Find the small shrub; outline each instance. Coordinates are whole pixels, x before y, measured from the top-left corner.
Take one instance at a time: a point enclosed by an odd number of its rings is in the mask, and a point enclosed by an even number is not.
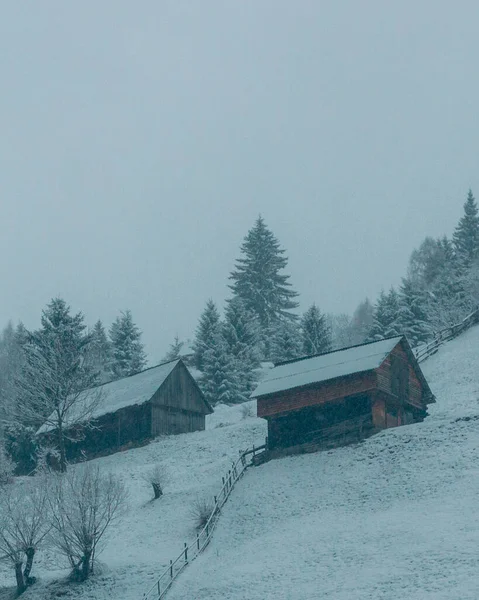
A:
[[[206,525],[213,511],[214,504],[211,500],[207,500],[203,498],[197,498],[193,504],[190,513],[196,530],[199,531],[203,529]]]
[[[7,455],[2,445],[0,443],[0,486],[10,483],[13,479],[14,465],[11,459]]]
[[[143,478],[146,482],[152,486],[154,495],[154,499],[159,499],[163,494],[163,490],[168,480],[168,474],[165,468],[161,464],[157,464],[149,470],[144,474]]]

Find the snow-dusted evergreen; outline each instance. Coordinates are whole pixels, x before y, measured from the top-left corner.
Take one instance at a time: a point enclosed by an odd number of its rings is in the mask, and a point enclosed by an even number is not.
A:
[[[133,321],[131,310],[121,311],[121,314],[113,323],[110,328],[109,335],[112,348],[112,373],[115,378],[120,378],[132,375],[139,372],[146,366],[147,362],[143,345],[141,341],[142,332]]]
[[[399,299],[397,291],[392,287],[387,294],[382,290],[374,308],[373,321],[369,336],[369,341],[376,341],[388,337],[399,335],[400,329],[398,321],[399,303]]]
[[[239,298],[233,298],[227,304],[224,317],[224,321],[222,325],[222,332],[223,338],[226,344],[228,354],[232,356],[238,368],[240,377],[244,380],[244,388],[250,391],[255,387],[257,380],[255,374],[255,370],[260,366],[261,347],[260,349],[261,338],[260,327],[256,315],[247,309],[243,301]]]
[[[22,344],[24,343],[24,328],[21,324],[15,329],[10,321],[0,335],[0,433],[3,423],[14,421],[15,399],[15,382],[20,371],[23,360]]]
[[[310,355],[327,352],[332,349],[332,337],[331,328],[326,316],[320,310],[314,302],[307,311],[303,315],[301,321],[302,353],[305,355]]]
[[[230,286],[234,296],[240,298],[244,301],[246,308],[256,314],[263,329],[267,330],[273,324],[284,319],[293,320],[297,317],[291,311],[297,308],[298,303],[295,299],[299,295],[292,289],[288,275],[283,272],[287,265],[288,261],[284,250],[277,239],[266,225],[264,220],[260,215],[246,236],[241,247],[241,257],[237,259],[234,271],[229,275],[232,282]]]
[[[91,341],[90,358],[93,368],[98,371],[100,381],[105,382],[112,378],[112,362],[113,358],[112,353],[112,346],[108,339],[105,329],[100,319],[95,324],[91,332]]]
[[[453,241],[456,254],[462,266],[469,268],[479,257],[479,212],[476,201],[470,189],[464,207],[464,215],[460,220],[453,234]]]
[[[179,339],[178,335],[176,335],[173,342],[170,344],[169,349],[161,362],[168,362],[180,358],[182,349],[185,343]]]
[[[204,353],[203,360],[203,373],[199,383],[206,398],[210,404],[215,405],[220,403],[229,404],[234,404],[246,401],[249,396],[249,383],[248,379],[245,375],[242,364],[229,352],[228,346],[221,332],[220,330],[214,334],[211,347]]]
[[[209,299],[206,304],[205,308],[202,313],[195,333],[195,338],[193,342],[194,364],[199,371],[204,371],[204,357],[205,353],[213,348],[214,344],[214,339],[220,328],[220,315],[217,307],[213,300]]]
[[[406,335],[413,347],[427,341],[431,335],[431,328],[427,313],[427,298],[423,288],[409,278],[404,278],[400,287],[399,294],[399,308],[397,317],[398,331],[400,333]]]
[[[283,320],[278,323],[271,338],[271,359],[276,363],[294,359],[300,357],[304,354],[302,344],[302,336],[297,322],[291,320],[289,321]]]
[[[351,325],[351,344],[353,345],[362,343],[368,338],[373,324],[374,308],[370,300],[367,298],[359,304],[353,314]]]

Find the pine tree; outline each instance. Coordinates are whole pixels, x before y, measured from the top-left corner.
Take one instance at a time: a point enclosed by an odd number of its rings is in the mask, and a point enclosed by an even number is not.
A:
[[[289,276],[282,273],[287,265],[288,259],[284,256],[285,250],[281,248],[278,240],[267,227],[261,215],[251,230],[247,234],[241,247],[242,256],[236,262],[235,270],[231,273],[230,278],[233,282],[230,287],[235,297],[241,298],[244,302],[247,309],[256,314],[263,330],[267,330],[272,324],[283,319],[294,320],[297,316],[290,312],[299,305],[295,300],[298,294],[292,289],[289,281]]]
[[[367,298],[359,304],[353,315],[351,325],[351,344],[360,344],[366,341],[370,334],[373,324],[374,307],[368,298]]]
[[[211,347],[204,353],[203,360],[203,374],[200,380],[200,386],[207,400],[213,405],[221,403],[230,404],[235,404],[243,402],[247,400],[249,395],[246,384],[241,378],[241,372],[234,357],[228,351],[228,347],[220,331],[214,333]]]
[[[301,333],[297,324],[292,321],[280,321],[272,338],[271,349],[271,359],[276,363],[295,359],[303,356]]]
[[[368,337],[368,341],[377,341],[391,336],[399,335],[399,325],[398,321],[399,301],[398,295],[395,289],[392,287],[387,295],[382,289],[377,302],[374,308],[373,321],[370,333]]]
[[[194,363],[197,369],[203,372],[204,366],[204,354],[214,346],[214,338],[220,328],[220,315],[216,306],[212,299],[209,299],[203,312],[196,330],[195,339],[193,343]]]
[[[399,293],[399,305],[398,318],[399,332],[407,337],[412,347],[416,346],[427,341],[431,335],[431,328],[428,321],[427,308],[427,298],[423,288],[416,284],[409,278],[403,278]]]
[[[91,334],[92,341],[91,346],[90,359],[94,368],[99,372],[100,381],[103,383],[107,381],[111,378],[112,356],[112,347],[109,341],[104,327],[100,319],[98,320],[93,327]]]
[[[238,375],[241,379],[245,390],[251,391],[255,388],[257,381],[257,374],[256,370],[259,366],[261,353],[260,346],[260,329],[258,320],[255,314],[248,310],[243,301],[239,298],[234,298],[227,302],[224,322],[222,326],[222,335],[227,347],[228,354],[232,356],[236,364]]]
[[[171,343],[168,351],[163,359],[164,362],[172,361],[180,358],[181,352],[185,342],[180,341],[178,335],[176,335],[173,342]]]
[[[132,375],[141,371],[146,366],[147,362],[146,357],[141,339],[142,332],[133,321],[131,310],[121,311],[121,314],[112,324],[109,332],[113,358],[112,365],[112,373],[116,379]]]
[[[475,199],[471,190],[469,190],[467,199],[464,205],[464,214],[457,226],[453,235],[454,248],[462,266],[469,268],[473,262],[479,258],[479,211]]]
[[[19,375],[23,364],[23,351],[22,346],[25,341],[18,332],[22,332],[23,325],[20,325],[15,329],[10,321],[0,335],[0,430],[3,422],[10,422],[14,420],[15,406],[15,397],[16,393],[15,382]]]
[[[310,355],[328,352],[332,349],[332,344],[331,329],[326,318],[314,303],[304,314],[301,321],[302,349],[304,355]]]

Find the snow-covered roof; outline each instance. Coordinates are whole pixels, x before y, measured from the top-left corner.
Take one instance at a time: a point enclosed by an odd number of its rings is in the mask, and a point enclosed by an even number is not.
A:
[[[250,397],[255,398],[328,380],[374,369],[378,367],[403,337],[399,336],[375,342],[347,348],[324,354],[276,365],[258,386]]]
[[[77,415],[83,413],[82,408],[94,395],[98,394],[99,401],[93,412],[92,417],[97,418],[106,414],[113,413],[128,406],[138,405],[150,400],[155,393],[178,364],[179,360],[174,360],[145,370],[137,374],[104,384],[95,388],[82,392],[70,413],[70,424],[77,419]],[[52,430],[52,426],[45,424],[36,432],[40,434]],[[65,425],[69,425],[68,420]]]

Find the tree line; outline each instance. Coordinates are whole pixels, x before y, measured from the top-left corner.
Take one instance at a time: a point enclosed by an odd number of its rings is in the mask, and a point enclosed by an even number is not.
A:
[[[284,250],[261,216],[245,237],[234,269],[229,276],[231,296],[227,301],[223,317],[213,299],[208,300],[196,329],[190,361],[200,372],[199,380],[205,395],[211,404],[242,402],[248,398],[260,375],[261,361],[280,362],[398,335],[406,335],[413,347],[429,340],[434,332],[458,322],[479,305],[479,219],[477,203],[470,189],[464,207],[464,213],[456,227],[452,239],[427,237],[411,255],[407,272],[398,289],[391,287],[389,291],[382,291],[374,304],[367,298],[359,304],[352,316],[324,314],[315,302],[301,315],[297,314],[298,294],[293,288],[285,271],[288,261]],[[171,355],[180,355],[182,346],[177,337],[170,349]]]

